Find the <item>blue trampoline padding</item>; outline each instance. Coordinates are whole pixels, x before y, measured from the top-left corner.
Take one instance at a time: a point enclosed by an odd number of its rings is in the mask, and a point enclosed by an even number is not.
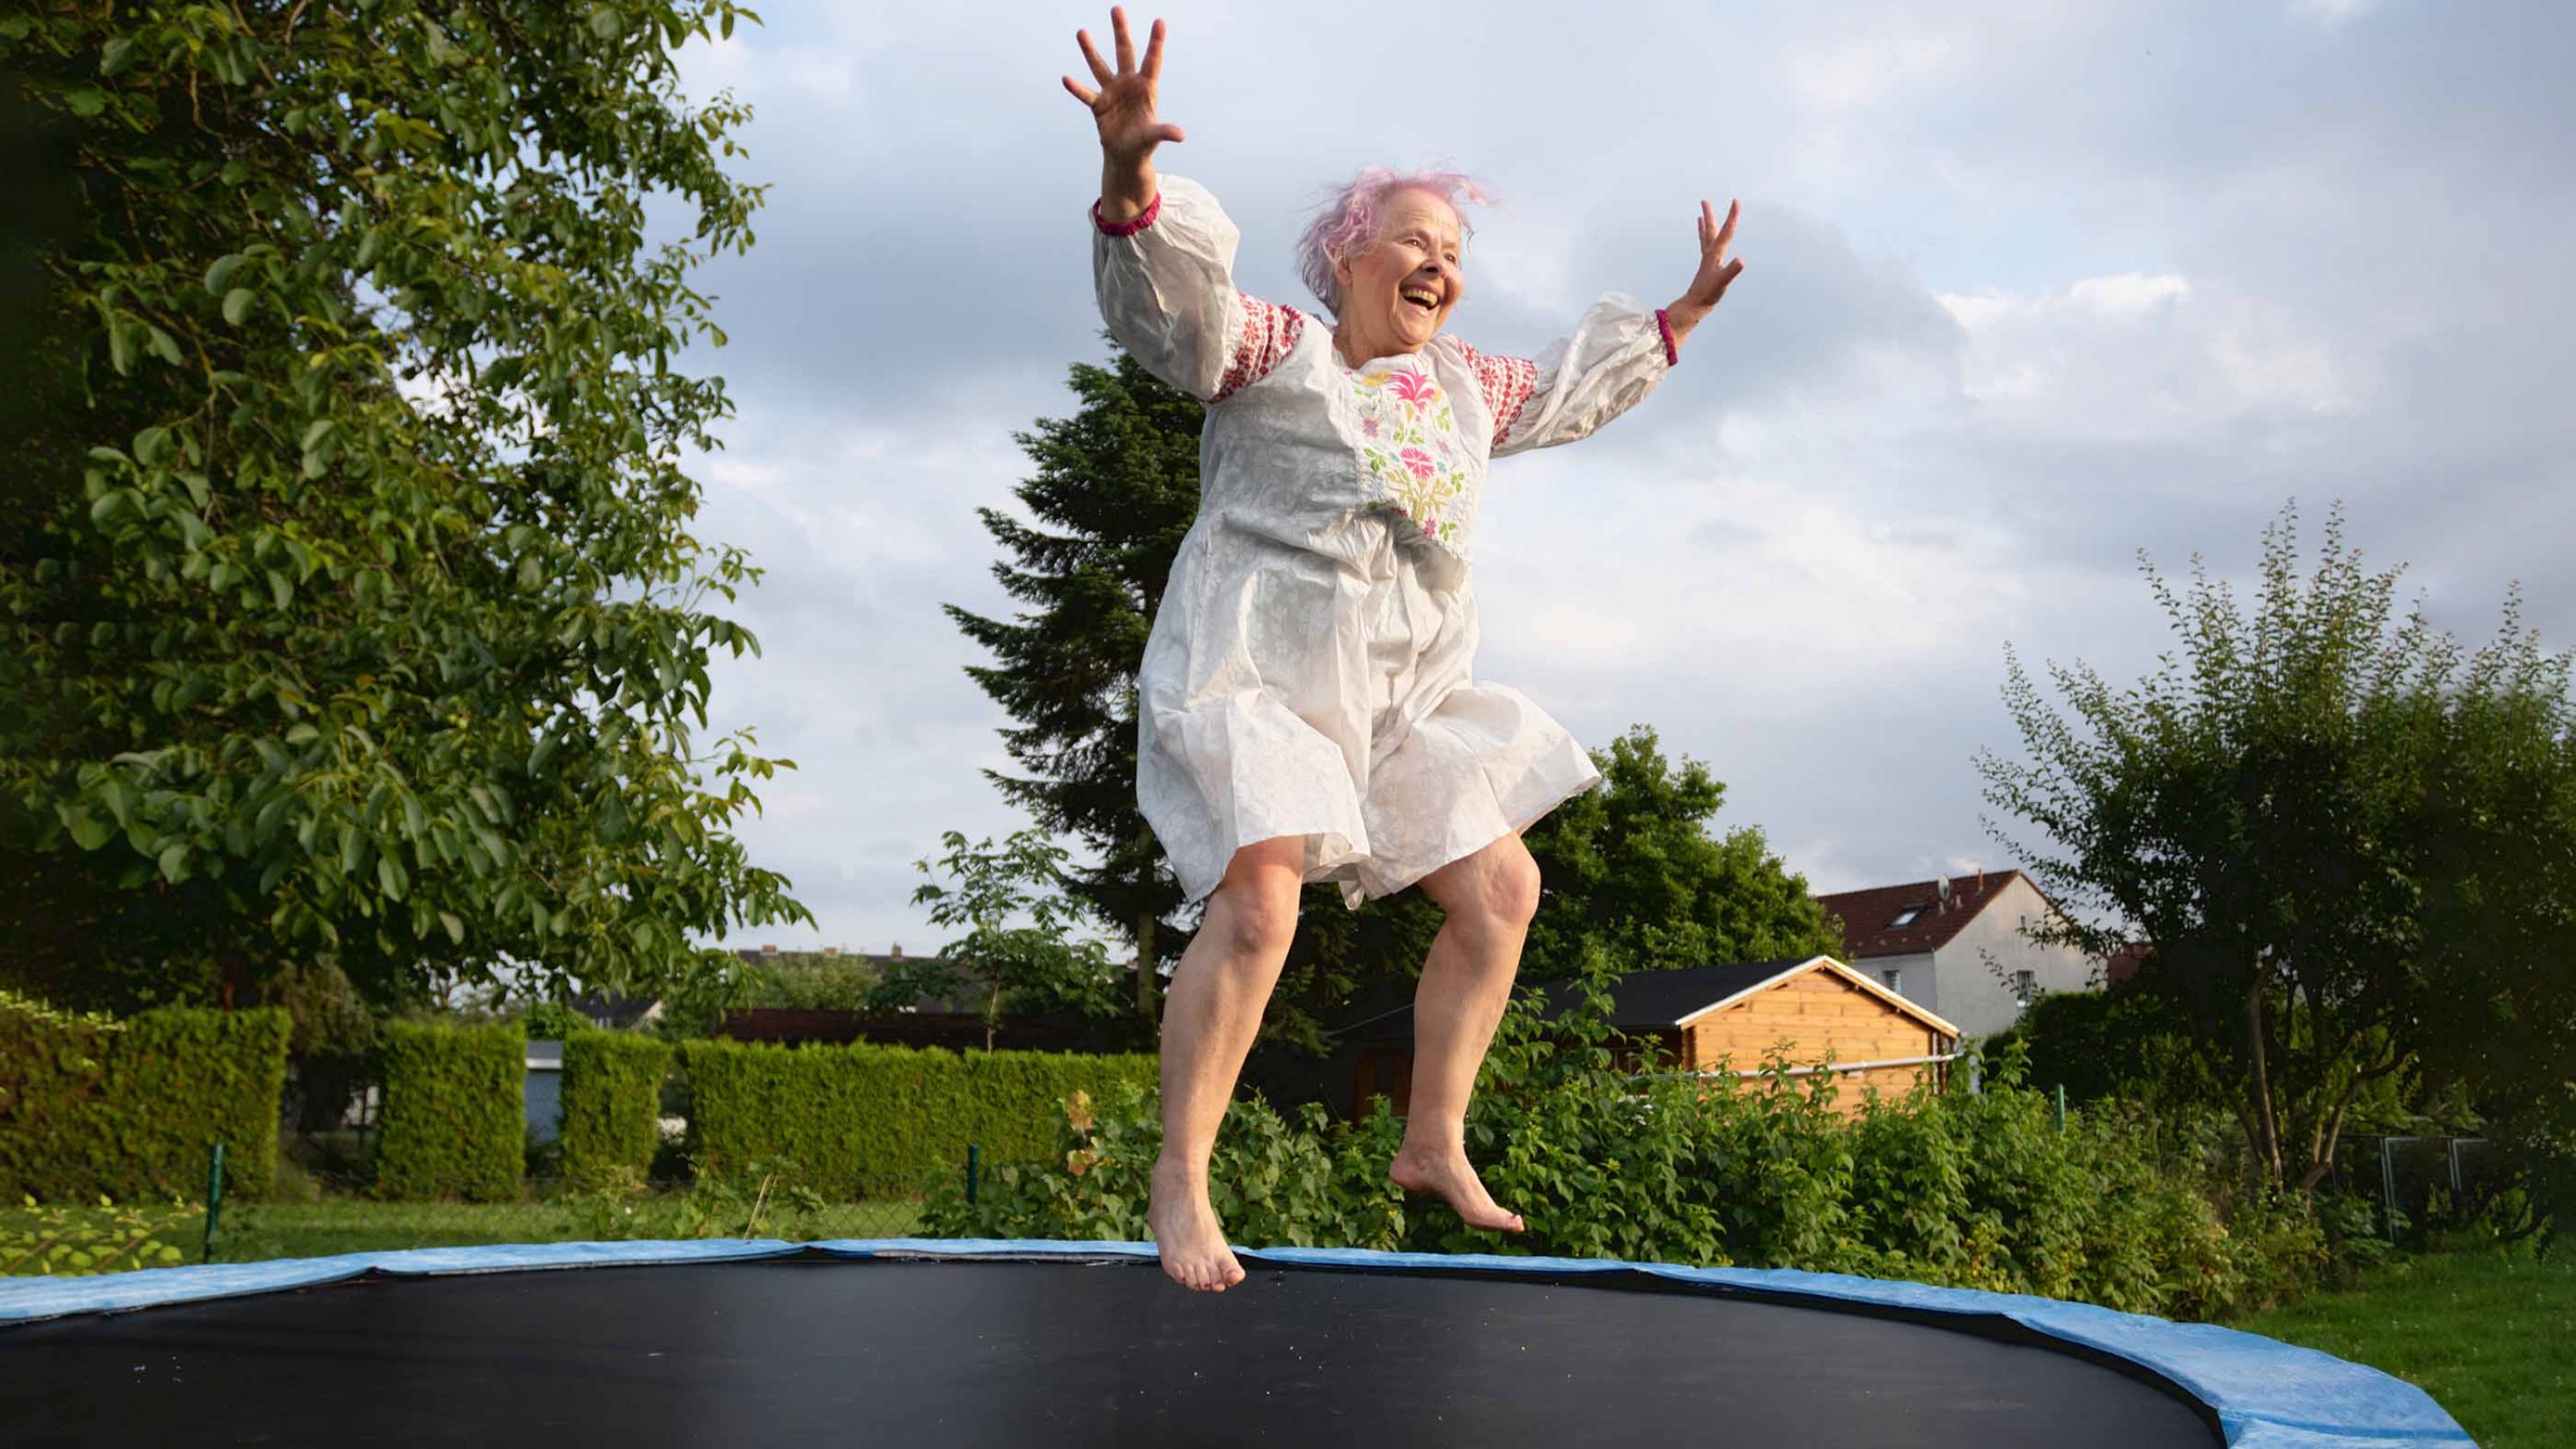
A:
[[[2380,1371],[2258,1335],[2051,1299],[1785,1269],[1701,1268],[1617,1260],[1281,1247],[1235,1250],[1244,1259],[1283,1266],[1382,1271],[1441,1270],[1556,1276],[1640,1274],[1721,1292],[1969,1317],[1992,1317],[2138,1365],[2183,1388],[2215,1411],[2230,1449],[2426,1449],[2475,1443],[2423,1390]],[[562,1243],[406,1250],[0,1283],[0,1324],[300,1288],[367,1275],[424,1275],[762,1259],[813,1251],[848,1258],[986,1258],[1153,1259],[1151,1243],[977,1239],[855,1239],[796,1244],[774,1239]]]

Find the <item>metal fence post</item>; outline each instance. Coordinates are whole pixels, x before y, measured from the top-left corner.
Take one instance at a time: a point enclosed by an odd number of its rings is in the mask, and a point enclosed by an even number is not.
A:
[[[224,1180],[225,1145],[219,1141],[211,1147],[209,1177],[206,1204],[206,1217],[201,1254],[201,1262],[212,1263],[215,1251]]]
[[[979,1186],[980,1150],[979,1144],[970,1144],[967,1152],[965,1187],[966,1203],[971,1206],[977,1203]]]
[[[2383,1194],[2383,1212],[2386,1236],[2393,1245],[2397,1238],[2395,1219],[2395,1185],[2392,1148],[2393,1138],[2382,1135],[2380,1142]]]
[[[2067,1109],[2065,1088],[2062,1083],[2055,1087],[2055,1104],[2056,1126],[2061,1133],[2065,1130]]]

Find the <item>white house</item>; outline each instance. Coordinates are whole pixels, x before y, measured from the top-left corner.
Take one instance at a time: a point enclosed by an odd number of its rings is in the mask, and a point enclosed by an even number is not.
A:
[[[2061,913],[2021,871],[1981,872],[1977,874],[1818,896],[1818,904],[1842,920],[1849,961],[1884,986],[1958,1026],[1968,1036],[1986,1036],[2012,1026],[2025,1002],[2039,994],[2097,988],[2099,963],[2070,946],[2043,946],[2028,939],[2025,928]]]

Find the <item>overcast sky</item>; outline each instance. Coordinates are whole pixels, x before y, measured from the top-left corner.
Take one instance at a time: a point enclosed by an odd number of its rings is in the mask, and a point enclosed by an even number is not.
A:
[[[2248,577],[2266,524],[2295,495],[2310,553],[2336,499],[2368,563],[2409,565],[2402,593],[2468,640],[2485,641],[2512,579],[2551,648],[2576,638],[2576,495],[2567,379],[2576,374],[2574,13],[2565,4],[2323,0],[1830,4],[1417,3],[1360,8],[1172,2],[1161,110],[1190,135],[1157,163],[1209,185],[1241,226],[1240,286],[1303,307],[1289,247],[1316,193],[1365,164],[1455,164],[1489,183],[1452,329],[1487,349],[1534,353],[1602,291],[1668,302],[1692,274],[1698,200],[1740,198],[1742,278],[1655,396],[1590,441],[1498,464],[1478,524],[1483,676],[1524,689],[1594,749],[1641,722],[1727,783],[1719,827],[1751,823],[1820,892],[2012,864],[1986,831],[1974,750],[2018,748],[2000,697],[2006,649],[2137,679],[2169,638],[2137,564]],[[908,898],[944,829],[996,839],[1028,823],[986,783],[1007,718],[962,671],[985,661],[938,607],[1010,614],[976,507],[1005,506],[1029,467],[1011,432],[1071,410],[1066,365],[1103,358],[1085,231],[1099,160],[1089,115],[1060,89],[1084,26],[1107,48],[1107,6],[770,3],[729,42],[682,54],[692,96],[728,89],[757,108],[732,174],[773,186],[753,250],[697,274],[732,342],[686,360],[729,381],[727,449],[694,463],[708,495],[694,531],[747,549],[767,578],[724,611],[760,636],[763,657],[715,658],[709,741],[743,725],[800,768],[754,784],[767,810],[738,827],[755,863],[786,874],[821,929],[739,928],[723,944],[929,951],[940,937]]]

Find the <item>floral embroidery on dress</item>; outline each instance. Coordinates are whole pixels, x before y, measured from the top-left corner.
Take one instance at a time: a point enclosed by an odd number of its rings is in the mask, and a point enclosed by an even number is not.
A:
[[[1470,493],[1471,475],[1456,443],[1454,411],[1445,393],[1429,372],[1410,364],[1364,368],[1351,379],[1360,414],[1361,454],[1385,490],[1385,506],[1409,518],[1427,537],[1455,546]]]

